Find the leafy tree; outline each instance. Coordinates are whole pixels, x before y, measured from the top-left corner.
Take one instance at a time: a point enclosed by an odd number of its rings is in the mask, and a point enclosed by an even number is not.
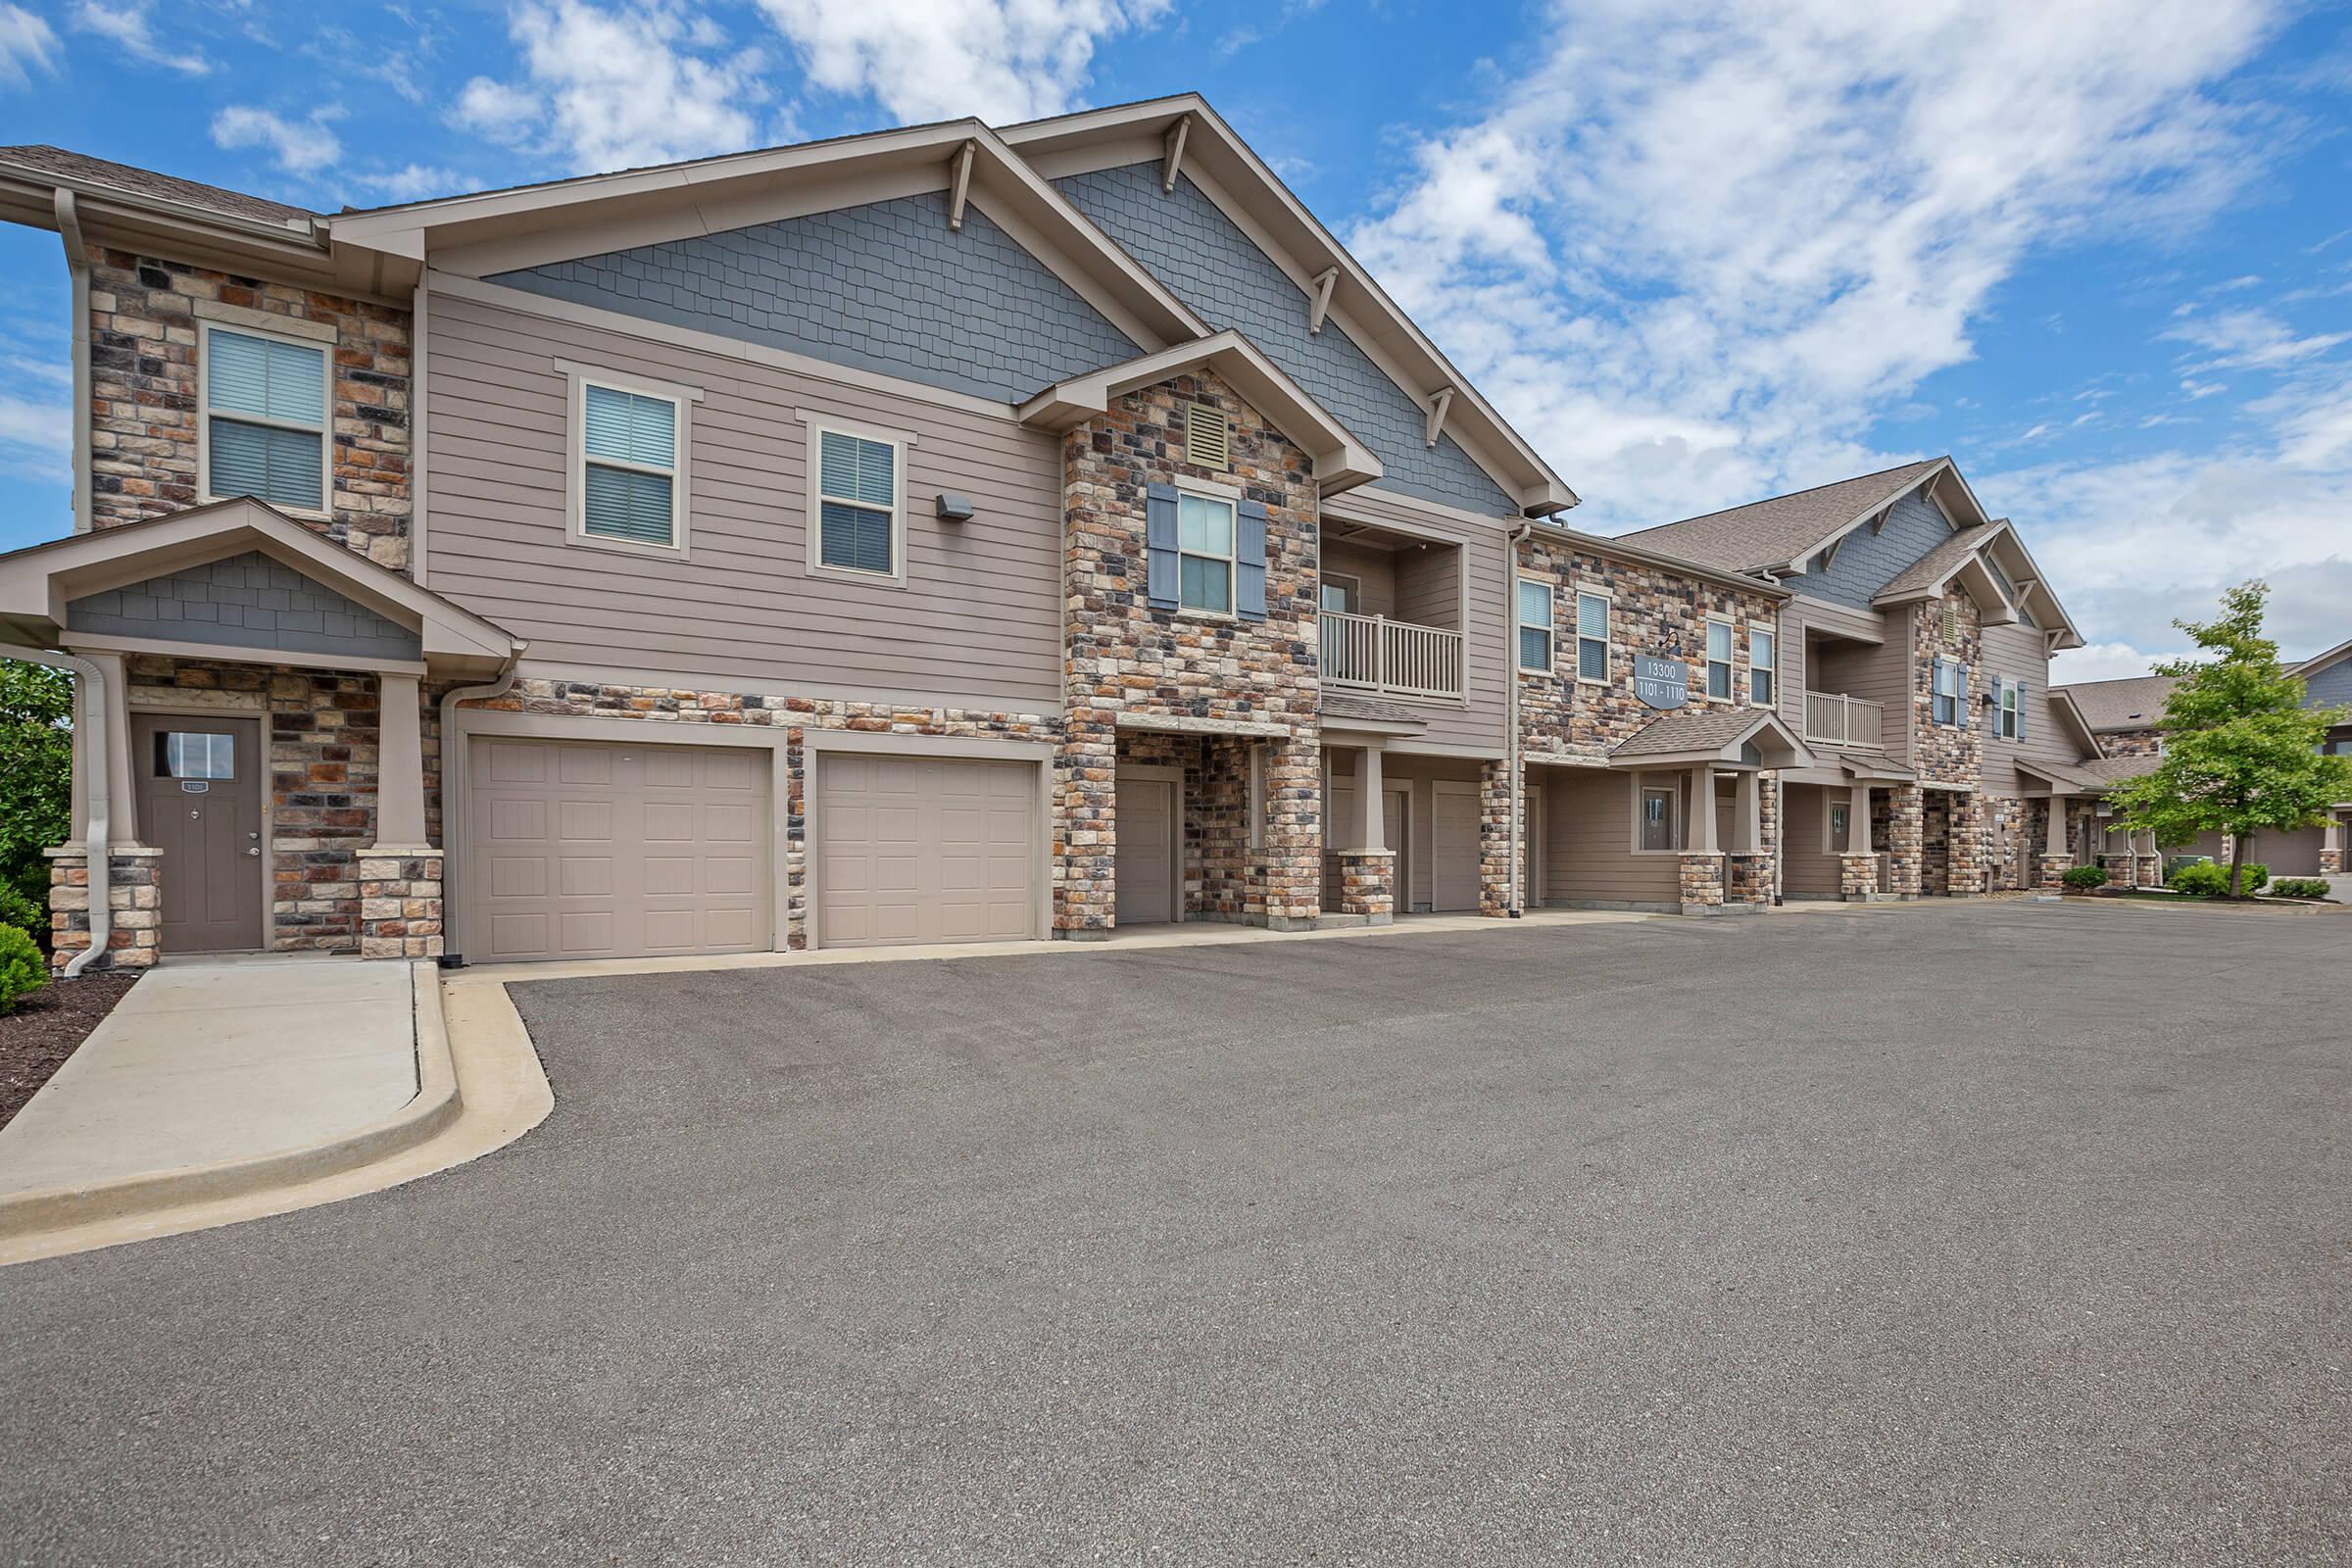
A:
[[[45,910],[49,884],[44,850],[64,842],[71,830],[73,676],[65,670],[0,658],[0,882]]]
[[[2205,653],[2155,666],[2155,672],[2175,679],[2159,728],[2165,738],[2164,756],[2153,773],[2121,785],[2107,797],[2122,828],[2152,832],[2163,847],[2181,845],[2210,830],[2230,833],[2234,840],[2228,887],[2231,897],[2241,896],[2246,842],[2256,832],[2293,830],[2323,818],[2333,804],[2352,797],[2352,759],[2320,754],[2329,726],[2349,721],[2344,710],[2304,708],[2305,685],[2280,665],[2276,645],[2261,635],[2268,585],[2254,580],[2226,591],[2220,616],[2208,622],[2176,621]]]

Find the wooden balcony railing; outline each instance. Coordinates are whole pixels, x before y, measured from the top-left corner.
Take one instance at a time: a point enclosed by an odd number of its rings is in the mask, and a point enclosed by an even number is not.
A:
[[[1805,692],[1804,737],[1807,741],[1871,749],[1883,749],[1882,704],[1838,694]]]
[[[1463,637],[1457,632],[1381,617],[1324,610],[1321,613],[1321,680],[1326,687],[1395,696],[1459,699],[1464,693]]]

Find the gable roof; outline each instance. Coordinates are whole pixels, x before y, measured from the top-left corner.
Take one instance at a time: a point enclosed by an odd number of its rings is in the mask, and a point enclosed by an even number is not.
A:
[[[2162,720],[2164,704],[2175,683],[2172,677],[2149,675],[2062,685],[2054,689],[2072,702],[2086,727],[2094,734],[2151,729]]]
[[[241,497],[55,540],[0,555],[0,634],[22,644],[56,646],[64,632],[69,601],[196,564],[258,551],[416,634],[429,671],[455,674],[494,670],[519,654],[526,644],[505,629],[406,577],[325,538],[261,501]],[[294,661],[259,648],[249,655],[255,662],[333,662],[329,660]],[[237,659],[237,648],[224,645],[217,651],[220,658]]]
[[[1815,758],[1770,709],[1732,708],[1665,712],[1610,750],[1611,761],[1657,763],[1673,761],[1740,762],[1743,746],[1757,744],[1767,768],[1811,766]]]
[[[131,194],[207,209],[226,215],[274,222],[298,222],[316,216],[307,210],[260,197],[42,144],[0,147],[0,164],[45,172],[88,185],[111,187]]]
[[[1527,515],[1548,514],[1581,504],[1574,491],[1498,414],[1342,244],[1200,95],[1187,93],[1007,126],[1002,135],[1047,177],[1145,161],[1163,161],[1230,200],[1237,224],[1278,264],[1287,259],[1302,291],[1301,307],[1347,322],[1348,335],[1424,407],[1447,393],[1441,424],[1516,498]]]
[[[1331,414],[1241,333],[1230,329],[1202,339],[1181,344],[1048,387],[1019,407],[1022,422],[1054,431],[1066,430],[1104,411],[1112,399],[1203,367],[1214,368],[1261,415],[1309,455],[1321,492],[1330,494],[1376,480],[1383,470],[1379,460]]]
[[[2352,639],[2317,655],[2289,668],[2289,673],[2301,677],[2313,675],[2340,661],[2352,657]]]
[[[1624,537],[1660,550],[1735,571],[1748,572],[1786,567],[1803,561],[1952,465],[1944,456],[1629,533]]]

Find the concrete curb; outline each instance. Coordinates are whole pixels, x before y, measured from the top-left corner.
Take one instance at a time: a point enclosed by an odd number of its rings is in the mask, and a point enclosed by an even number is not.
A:
[[[14,1244],[46,1232],[93,1224],[129,1222],[146,1213],[233,1199],[261,1191],[323,1178],[374,1162],[430,1139],[461,1117],[464,1108],[435,964],[422,962],[410,965],[418,1091],[410,1102],[378,1120],[321,1142],[251,1157],[145,1173],[107,1182],[37,1189],[0,1198],[0,1250],[14,1251]]]

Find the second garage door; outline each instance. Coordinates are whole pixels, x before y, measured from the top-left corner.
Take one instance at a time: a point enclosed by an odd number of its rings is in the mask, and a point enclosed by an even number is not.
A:
[[[460,892],[467,914],[463,937],[468,957],[482,962],[762,951],[771,948],[769,849],[773,834],[767,752],[756,748],[665,746],[476,738],[469,743],[468,857]]]
[[[1037,766],[1015,762],[828,754],[816,759],[814,832],[817,849],[817,943],[821,948],[1009,940],[1037,937]]]

